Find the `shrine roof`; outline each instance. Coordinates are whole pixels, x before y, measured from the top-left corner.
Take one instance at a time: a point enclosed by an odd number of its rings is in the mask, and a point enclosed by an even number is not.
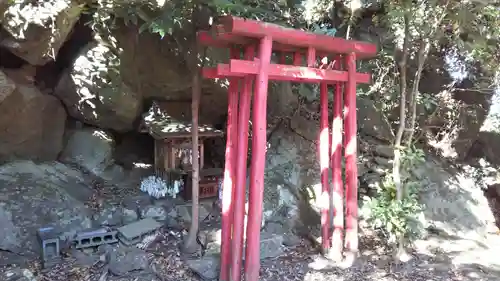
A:
[[[149,133],[154,138],[159,140],[163,139],[180,138],[191,138],[192,128],[192,124],[188,117],[184,116],[180,116],[174,117],[170,115],[158,104],[153,104],[149,111],[144,114],[141,123],[141,131]],[[213,137],[222,136],[224,132],[206,124],[199,124],[198,129],[198,137]]]

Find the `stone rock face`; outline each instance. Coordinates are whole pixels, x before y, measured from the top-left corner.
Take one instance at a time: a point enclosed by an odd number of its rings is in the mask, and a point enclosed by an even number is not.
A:
[[[420,195],[420,201],[424,206],[423,219],[424,227],[434,227],[446,232],[447,234],[466,238],[477,238],[482,236],[493,229],[495,220],[483,191],[476,184],[475,179],[464,173],[457,170],[445,169],[433,159],[429,159],[420,167],[414,170],[414,175],[420,180],[423,185]]]
[[[435,95],[439,103],[436,112],[430,116],[424,125],[433,128],[440,128],[436,130],[426,129],[426,136],[429,144],[439,151],[441,155],[445,157],[456,158],[467,161],[469,157],[476,158],[481,158],[486,152],[483,148],[487,143],[486,139],[482,139],[479,134],[483,126],[488,125],[487,110],[481,103],[481,98],[477,99],[476,104],[468,104],[461,99],[456,97],[456,92],[455,94],[449,91],[443,91]],[[468,91],[463,91],[469,96],[481,97],[485,95],[475,95]]]
[[[68,140],[60,158],[61,162],[75,164],[97,175],[102,174],[113,162],[112,158],[114,141],[110,134],[102,130],[91,128],[86,128],[79,130],[75,130],[69,133]]]
[[[0,219],[3,229],[0,235],[0,249],[31,255],[39,252],[39,245],[35,234],[38,228],[50,225],[58,227],[62,232],[71,231],[76,231],[91,227],[91,216],[89,211],[80,200],[88,197],[90,192],[86,185],[81,172],[71,169],[60,163],[50,163],[37,165],[30,161],[19,161],[0,166]]]
[[[265,233],[261,233],[260,250],[260,259],[274,258],[280,256],[283,252],[283,244],[284,240],[282,235],[279,235],[267,233],[263,232]]]
[[[105,129],[112,129],[118,131],[128,131],[134,129],[133,125],[135,120],[139,117],[142,105],[142,97],[125,84],[120,73],[120,62],[121,58],[117,55],[115,50],[102,44],[94,43],[90,43],[84,50],[79,57],[75,60],[71,69],[67,72],[63,74],[54,92],[63,102],[71,116],[85,123]]]
[[[187,266],[197,275],[202,279],[200,280],[206,281],[217,280],[220,268],[220,258],[215,256],[205,256],[200,259],[192,260],[187,260]]]
[[[101,226],[107,227],[120,226],[124,220],[123,211],[121,208],[113,206],[109,206],[109,207],[103,209],[93,215],[93,220],[96,227],[103,227]]]
[[[137,27],[129,26],[121,26],[112,32],[119,45],[123,50],[121,62],[121,74],[124,80],[136,92],[141,94],[143,98],[167,101],[186,101],[186,97],[191,97],[192,74],[186,62],[186,55],[180,52],[176,43],[172,44],[170,40],[162,40],[158,35],[145,32],[137,34]],[[227,93],[224,87],[215,84],[209,79],[203,79],[201,85],[203,94],[200,99],[200,119],[210,124],[215,124],[227,111]],[[226,61],[229,55],[227,50],[213,47],[210,51],[210,61]],[[185,107],[190,113],[190,102],[187,102]],[[182,44],[187,47],[193,42],[187,41]]]
[[[9,36],[0,40],[0,46],[6,47],[16,55],[22,58],[32,65],[42,65],[49,61],[54,59],[62,45],[65,41],[70,33],[74,25],[78,20],[83,9],[83,1],[71,0],[35,1],[4,1],[0,2],[0,23]]]
[[[373,137],[379,140],[385,141],[392,142],[394,136],[390,125],[387,119],[376,107],[373,101],[363,98],[357,97],[357,118],[359,131],[364,134],[368,136]]]
[[[282,126],[273,131],[268,141],[269,145],[266,155],[265,188],[264,195],[264,211],[271,211],[275,213],[285,207],[288,219],[292,220],[297,219],[304,225],[312,225],[319,224],[319,197],[321,190],[318,153],[316,141],[319,133],[319,123],[304,115],[299,113],[293,116],[288,127]],[[358,98],[358,122],[360,135],[364,137],[371,137],[374,141],[383,142],[391,141],[393,137],[389,123],[384,115],[378,111],[372,101],[362,98]],[[383,144],[369,150],[383,157],[377,157],[378,162],[389,164],[389,159],[393,152],[391,147]],[[361,163],[358,167],[358,173],[361,178],[367,173],[373,172]],[[363,151],[359,152],[359,158],[363,159]],[[303,194],[308,194],[306,199]]]
[[[297,135],[292,132],[285,129],[277,129],[269,141],[270,145],[266,154],[265,188],[264,209],[269,210],[276,208],[280,205],[279,189],[287,188],[291,188],[295,194],[299,191],[302,181],[303,171],[309,167],[314,167],[315,152],[310,148],[311,144],[307,141],[302,139]]]
[[[121,246],[116,248],[112,248],[108,254],[109,256],[109,271],[113,274],[117,276],[122,276],[130,272],[138,270],[143,270],[149,267],[149,263],[148,258],[146,252],[136,247],[125,247]]]
[[[62,105],[55,97],[43,94],[32,85],[16,83],[0,70],[0,162],[18,159],[46,160],[55,160],[62,149],[62,145],[66,115],[65,111]]]

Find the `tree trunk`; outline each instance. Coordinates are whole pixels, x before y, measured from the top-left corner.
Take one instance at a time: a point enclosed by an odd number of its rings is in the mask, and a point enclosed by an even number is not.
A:
[[[411,115],[411,119],[409,124],[409,128],[410,132],[406,142],[408,147],[412,145],[415,129],[416,120],[417,116],[417,104],[419,84],[421,79],[421,75],[431,47],[431,43],[435,36],[447,13],[447,8],[449,4],[449,0],[445,4],[441,14],[437,17],[431,28],[430,32],[422,38],[422,45],[421,45],[417,55],[417,64],[418,62],[417,70],[415,74],[410,98]]]
[[[194,71],[192,86],[192,158],[192,208],[191,223],[189,233],[184,245],[184,251],[187,253],[195,253],[198,249],[197,239],[199,224],[199,153],[198,130],[198,124],[199,106],[201,91],[199,68]]]
[[[401,164],[401,145],[405,129],[406,119],[406,105],[407,83],[407,65],[410,43],[410,18],[411,10],[407,8],[404,14],[404,41],[402,49],[402,56],[399,62],[400,76],[400,99],[399,104],[400,108],[399,117],[399,126],[396,135],[394,145],[394,150],[393,169],[392,174],[397,193],[396,196],[396,200],[400,201],[403,199],[405,191],[401,181],[401,176],[400,172]],[[395,253],[398,259],[404,255],[404,237],[400,236],[398,239],[398,248]]]
[[[415,128],[417,116],[417,102],[419,85],[424,64],[426,60],[428,52],[430,48],[430,39],[425,38],[422,43],[423,43],[418,52],[417,57],[417,64],[418,64],[416,72],[414,78],[411,92],[410,93],[410,108],[411,116],[408,129],[409,133],[408,137],[406,141],[406,146],[411,148],[414,134],[416,128]]]

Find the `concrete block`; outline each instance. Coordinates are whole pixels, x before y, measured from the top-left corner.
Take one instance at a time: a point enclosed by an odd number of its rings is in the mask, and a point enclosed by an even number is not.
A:
[[[53,227],[48,226],[50,227],[46,227],[38,229],[37,234],[41,247],[41,258],[45,267],[50,266],[57,262],[61,260],[60,251],[60,242],[59,237],[60,233]]]
[[[126,245],[132,245],[141,242],[144,237],[162,227],[162,224],[151,218],[146,218],[129,224],[124,226],[117,229],[118,235],[119,240]]]
[[[78,249],[86,248],[95,247],[105,244],[110,244],[118,242],[117,235],[117,231],[110,231],[105,228],[100,228],[102,229],[89,230],[82,232],[78,232],[73,242],[74,247]]]

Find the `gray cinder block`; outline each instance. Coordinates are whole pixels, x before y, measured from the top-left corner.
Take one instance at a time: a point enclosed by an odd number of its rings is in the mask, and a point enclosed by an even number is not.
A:
[[[121,227],[117,229],[118,233],[118,239],[126,245],[132,245],[141,242],[145,235],[147,235],[155,231],[160,228],[162,224],[151,218],[146,218],[129,224]]]
[[[78,249],[86,248],[95,247],[105,244],[110,244],[118,242],[117,235],[117,231],[110,231],[105,228],[100,228],[102,229],[89,230],[82,232],[78,232],[73,242],[74,247]]]
[[[60,252],[60,246],[59,233],[54,227],[48,226],[50,227],[46,227],[38,229],[37,234],[41,247],[41,258],[45,267],[52,265],[57,262],[61,259]]]

